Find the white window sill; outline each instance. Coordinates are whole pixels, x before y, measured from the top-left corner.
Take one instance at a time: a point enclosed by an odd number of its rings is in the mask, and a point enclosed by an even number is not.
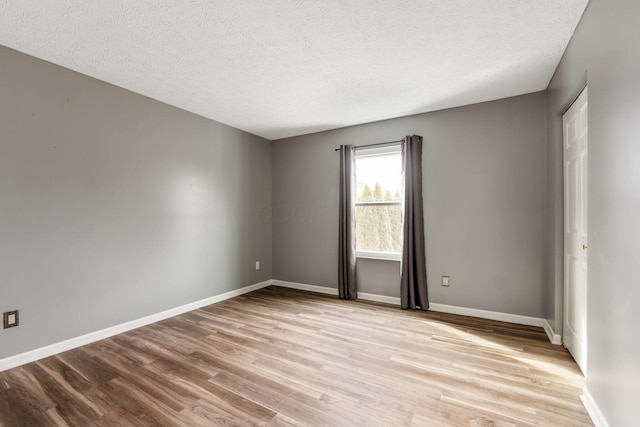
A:
[[[356,253],[356,258],[373,259],[377,260],[396,261],[401,261],[401,254],[397,253],[370,252],[358,251]]]

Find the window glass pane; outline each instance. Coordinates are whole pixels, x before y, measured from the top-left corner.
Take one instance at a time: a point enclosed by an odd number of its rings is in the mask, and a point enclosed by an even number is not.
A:
[[[381,153],[365,152],[355,157],[357,202],[396,201],[401,202],[401,155],[400,150]],[[356,206],[356,250],[362,252],[402,253],[402,212],[400,204],[388,206]]]
[[[397,152],[381,155],[366,156],[356,157],[355,161],[356,173],[356,187],[357,201],[383,201],[400,200],[401,188],[401,154]]]
[[[390,206],[356,206],[356,241],[357,251],[399,253],[402,251],[402,214],[400,205],[394,205]]]

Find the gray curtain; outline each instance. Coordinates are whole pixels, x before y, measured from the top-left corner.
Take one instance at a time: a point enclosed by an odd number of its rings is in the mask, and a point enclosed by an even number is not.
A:
[[[401,285],[401,308],[406,309],[414,309],[429,310],[427,287],[423,209],[422,186],[422,136],[413,135],[405,137],[402,142],[402,158],[404,181],[404,206],[403,243]]]
[[[340,150],[340,181],[339,222],[339,297],[342,299],[349,299],[353,300],[357,299],[356,267],[355,226],[355,147],[351,145],[341,145]]]

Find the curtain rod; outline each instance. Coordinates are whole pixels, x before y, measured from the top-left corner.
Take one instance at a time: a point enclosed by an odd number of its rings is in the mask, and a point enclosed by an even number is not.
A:
[[[379,143],[369,144],[358,146],[355,147],[356,149],[361,148],[376,146],[392,144],[399,143],[400,143],[404,140],[399,140],[397,141],[392,141]],[[333,151],[340,151],[340,148],[337,148]]]

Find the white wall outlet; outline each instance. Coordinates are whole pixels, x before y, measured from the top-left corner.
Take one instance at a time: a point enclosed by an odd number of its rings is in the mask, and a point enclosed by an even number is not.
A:
[[[18,310],[14,310],[16,311],[12,311],[3,313],[3,326],[6,330],[6,328],[15,327],[19,325],[19,314]]]
[[[256,261],[255,264],[255,268],[256,270],[260,270],[260,261]]]
[[[442,276],[441,278],[441,282],[442,286],[446,286],[446,287],[450,286],[449,283],[449,276]]]

